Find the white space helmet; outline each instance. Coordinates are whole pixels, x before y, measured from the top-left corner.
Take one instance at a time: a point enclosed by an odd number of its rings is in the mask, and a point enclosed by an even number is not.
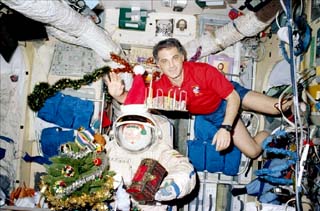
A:
[[[121,107],[122,114],[116,119],[114,126],[114,131],[116,140],[119,146],[124,148],[126,150],[132,152],[141,152],[146,150],[154,143],[157,138],[157,129],[158,131],[157,125],[151,114],[147,110],[147,109],[144,105],[136,104],[131,105],[125,105]]]

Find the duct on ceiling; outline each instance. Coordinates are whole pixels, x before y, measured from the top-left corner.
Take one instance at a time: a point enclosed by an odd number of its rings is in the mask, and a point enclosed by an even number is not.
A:
[[[95,51],[104,59],[109,59],[111,52],[118,54],[121,52],[120,46],[112,40],[108,33],[98,26],[90,19],[78,13],[61,1],[41,0],[2,0],[3,3],[30,18],[48,24],[47,29],[49,33],[61,40],[71,43],[91,48]],[[189,60],[195,54],[199,46],[203,47],[200,58],[220,51],[246,37],[254,36],[265,29],[274,19],[278,11],[282,9],[279,0],[273,0],[256,13],[249,12],[244,15],[239,17],[228,24],[218,29],[212,34],[207,34],[193,40],[185,44]]]
[[[273,21],[276,16],[277,12],[281,10],[281,3],[277,0],[273,0],[267,4],[267,5],[257,12],[255,13],[249,11],[244,15],[240,16],[236,19],[230,22],[224,26],[217,29],[214,34],[208,33],[185,44],[188,60],[197,54],[197,50],[201,45],[201,55],[199,58],[218,52],[239,41],[246,37],[251,37],[256,35],[265,29]]]
[[[91,48],[93,50],[105,60],[110,60],[110,53],[120,54],[121,50],[120,46],[112,40],[111,36],[109,36],[108,32],[97,26],[91,19],[80,14],[67,5],[64,1],[40,0],[2,0],[2,3],[28,17],[37,21],[47,24],[47,32],[51,34],[62,41]]]

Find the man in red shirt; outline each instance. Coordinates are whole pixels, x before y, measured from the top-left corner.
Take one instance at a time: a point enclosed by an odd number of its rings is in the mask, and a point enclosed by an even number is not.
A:
[[[153,90],[160,88],[164,91],[164,96],[168,95],[169,90],[187,91],[187,110],[192,114],[199,115],[212,123],[212,127],[217,131],[212,140],[212,144],[216,144],[216,150],[221,151],[227,149],[231,142],[231,138],[240,151],[250,158],[255,158],[259,156],[261,152],[261,142],[270,134],[264,130],[260,132],[253,138],[252,138],[243,123],[238,117],[239,110],[241,105],[243,109],[256,111],[262,113],[271,114],[275,115],[280,113],[275,107],[278,101],[278,98],[273,98],[247,89],[234,82],[228,81],[222,73],[214,67],[204,63],[186,62],[186,50],[177,39],[171,38],[160,41],[153,49],[153,55],[155,60],[163,73],[158,81],[153,82]],[[116,73],[110,73],[110,78],[105,78],[109,93],[120,103],[124,102],[127,94],[124,90],[124,86],[121,81],[121,79]],[[289,108],[292,102],[288,101],[281,108]]]

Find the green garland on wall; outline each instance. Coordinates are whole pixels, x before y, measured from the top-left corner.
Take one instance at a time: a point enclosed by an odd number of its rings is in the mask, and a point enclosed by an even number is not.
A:
[[[45,82],[40,82],[39,84],[35,85],[33,92],[27,97],[27,101],[30,108],[32,110],[36,112],[40,110],[43,106],[45,102],[48,98],[53,96],[58,92],[67,88],[72,88],[76,90],[80,89],[82,85],[88,85],[93,82],[97,81],[97,80],[110,72],[111,68],[107,66],[106,66],[95,70],[92,74],[88,74],[84,75],[82,79],[74,80],[66,78],[62,78],[52,85],[49,84]]]

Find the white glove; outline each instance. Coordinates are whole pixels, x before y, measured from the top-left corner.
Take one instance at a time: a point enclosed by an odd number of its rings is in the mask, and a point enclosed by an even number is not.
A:
[[[169,201],[177,198],[180,194],[180,189],[177,184],[173,181],[171,183],[167,183],[161,188],[156,192],[155,196],[155,200],[160,201]]]

